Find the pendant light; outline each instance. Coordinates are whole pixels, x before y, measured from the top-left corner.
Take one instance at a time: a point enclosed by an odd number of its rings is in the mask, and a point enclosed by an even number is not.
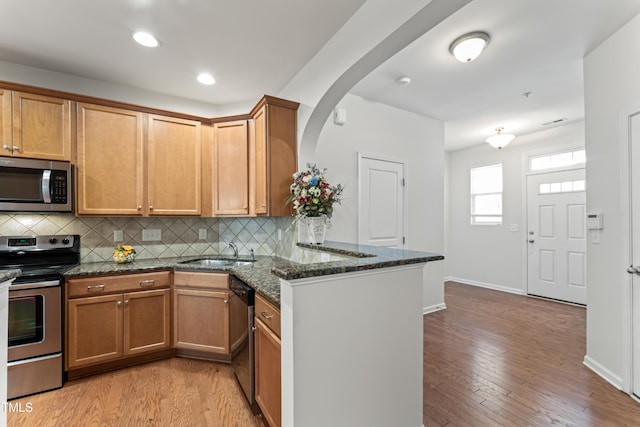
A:
[[[495,148],[501,149],[510,143],[516,136],[512,134],[505,134],[501,132],[505,129],[503,127],[499,127],[495,129],[497,134],[489,137],[485,141]]]

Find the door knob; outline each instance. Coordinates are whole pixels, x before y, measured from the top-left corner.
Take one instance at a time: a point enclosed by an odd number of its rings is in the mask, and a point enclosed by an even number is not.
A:
[[[637,267],[629,266],[631,267],[627,268],[627,272],[630,274],[639,274],[640,276],[640,269]]]
[[[536,241],[533,239],[529,239],[528,241],[529,243],[533,243]]]

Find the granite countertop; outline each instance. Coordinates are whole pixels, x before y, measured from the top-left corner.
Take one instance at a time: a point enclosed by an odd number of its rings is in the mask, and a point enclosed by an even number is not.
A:
[[[324,252],[340,254],[346,257],[338,261],[286,266],[277,266],[272,269],[272,273],[286,280],[290,280],[304,278],[357,271],[367,270],[435,261],[444,259],[443,255],[434,253],[372,246],[338,242],[327,241],[320,245],[298,243],[298,247]]]
[[[337,254],[338,259],[325,262],[297,262],[279,257],[257,256],[254,263],[244,266],[204,266],[197,264],[185,264],[189,261],[203,258],[232,259],[231,257],[214,254],[186,257],[150,259],[141,259],[125,264],[117,264],[113,262],[98,262],[78,264],[64,273],[66,278],[108,274],[138,273],[156,270],[213,271],[225,271],[233,274],[254,288],[256,292],[278,306],[280,305],[280,278],[288,280],[357,271],[442,260],[444,256],[433,253],[368,246],[336,242],[326,242],[322,245],[298,244],[299,248],[305,251]]]
[[[0,270],[0,283],[3,283],[10,280],[15,278],[21,275],[21,273],[22,273],[20,269],[10,269],[6,270]]]

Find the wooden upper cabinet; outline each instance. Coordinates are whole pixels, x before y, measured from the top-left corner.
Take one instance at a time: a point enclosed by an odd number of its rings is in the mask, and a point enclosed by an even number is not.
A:
[[[77,117],[77,214],[112,215],[126,215],[135,216],[143,214],[143,114],[139,112],[88,104],[78,104]]]
[[[297,113],[298,103],[268,96],[264,96],[251,113],[253,119],[250,142],[250,213],[254,215],[289,216],[293,213],[291,205],[285,203],[289,193],[289,188],[293,180],[292,176],[297,169]]]
[[[216,123],[213,128],[214,133],[212,162],[213,166],[213,198],[215,215],[249,215],[249,200],[248,125],[246,119],[237,121]]]
[[[201,215],[201,123],[196,121],[175,118],[156,115],[148,115],[148,193],[147,208],[149,215]]]
[[[11,115],[11,91],[3,89],[0,89],[0,141],[1,147],[0,156],[10,156],[12,148],[12,138]]]
[[[52,97],[20,92],[12,92],[12,120],[13,126],[12,145],[12,156],[17,157],[35,158],[66,161],[71,161],[71,101],[63,99]]]

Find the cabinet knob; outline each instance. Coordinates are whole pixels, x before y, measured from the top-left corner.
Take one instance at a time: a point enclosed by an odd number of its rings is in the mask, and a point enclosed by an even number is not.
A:
[[[137,208],[137,210],[142,210],[142,206],[140,205],[138,205]]]
[[[228,298],[227,300],[226,298],[223,302],[225,303],[223,304],[228,304],[229,302]]]
[[[4,146],[3,144],[3,148],[8,151],[11,151],[11,147],[10,146],[5,144]]]
[[[127,298],[126,300],[124,300],[125,305],[128,305],[129,301]]]
[[[266,204],[262,204],[261,207],[264,208],[266,207]]]
[[[123,305],[122,304],[122,301],[117,301],[116,305],[119,306]]]
[[[153,210],[154,209],[153,205],[150,205],[149,208],[149,210]]]
[[[20,152],[20,147],[17,146],[13,146],[13,147],[12,151],[19,152]]]

